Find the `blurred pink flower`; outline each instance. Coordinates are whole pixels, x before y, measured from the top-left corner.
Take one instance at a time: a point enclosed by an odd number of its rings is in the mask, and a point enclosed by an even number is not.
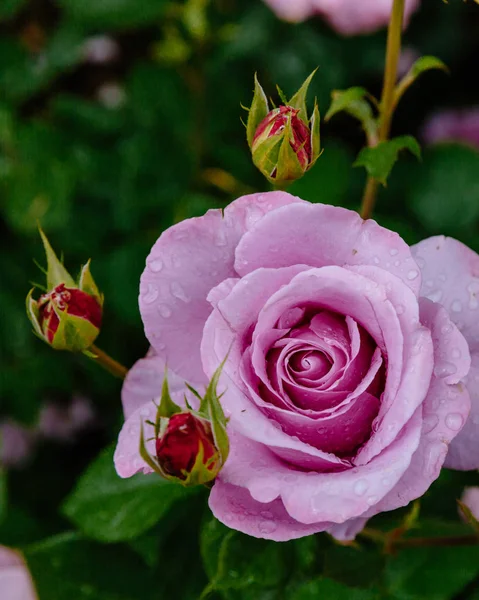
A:
[[[0,598],[3,600],[37,600],[37,596],[28,570],[20,553],[4,546],[0,546]]]
[[[470,509],[475,518],[479,520],[479,487],[466,487],[463,494],[461,499],[464,504]]]
[[[338,33],[345,35],[367,34],[386,26],[389,20],[393,0],[341,0],[264,0],[280,18],[295,22],[299,22],[316,15],[323,17]],[[407,24],[412,14],[419,6],[419,0],[406,0],[405,20]]]
[[[99,35],[88,38],[83,45],[82,49],[83,61],[95,64],[103,64],[113,62],[119,58],[120,52],[120,48],[116,40],[109,36]]]
[[[9,419],[0,423],[0,466],[8,468],[22,467],[28,462],[33,452],[36,437],[33,430],[18,424]]]
[[[78,433],[92,425],[95,420],[95,413],[91,401],[83,396],[78,395],[73,397],[71,404],[67,406],[61,406],[50,402],[45,404],[41,410],[37,429],[39,434],[44,438],[59,441],[67,442],[72,440]]]
[[[473,146],[479,148],[479,106],[466,109],[446,110],[435,112],[427,119],[422,129],[422,137],[426,143],[431,144],[448,141],[462,142]]]

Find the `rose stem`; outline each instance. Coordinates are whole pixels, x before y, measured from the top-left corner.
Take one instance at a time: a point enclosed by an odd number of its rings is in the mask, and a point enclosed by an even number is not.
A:
[[[89,348],[89,352],[95,356],[90,356],[93,360],[99,364],[113,375],[119,378],[124,379],[128,373],[128,369],[112,358],[106,353],[95,345],[94,344]]]
[[[366,527],[359,535],[374,542],[384,545],[386,553],[391,554],[396,550],[410,547],[457,546],[479,545],[479,536],[475,535],[451,536],[425,538],[417,537],[398,539],[389,539],[389,535],[380,531]]]
[[[405,0],[394,0],[391,17],[388,29],[387,47],[383,89],[380,106],[378,143],[387,140],[389,136],[394,109],[394,95],[401,49],[401,40]],[[371,217],[376,200],[379,183],[375,178],[368,177],[363,196],[360,212],[361,218],[366,219]]]

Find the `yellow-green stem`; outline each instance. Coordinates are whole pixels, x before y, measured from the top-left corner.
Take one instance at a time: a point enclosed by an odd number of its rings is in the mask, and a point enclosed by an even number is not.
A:
[[[401,49],[401,41],[404,11],[405,5],[405,0],[394,0],[388,31],[385,71],[383,88],[380,106],[378,143],[388,140],[395,106],[395,89],[397,78],[398,66]],[[362,218],[366,219],[371,217],[376,200],[378,188],[378,181],[370,177],[367,181],[363,196],[360,212]]]
[[[91,358],[100,365],[108,371],[113,375],[124,380],[129,370],[117,361],[112,358],[106,353],[95,345],[92,345],[89,349],[92,355]]]

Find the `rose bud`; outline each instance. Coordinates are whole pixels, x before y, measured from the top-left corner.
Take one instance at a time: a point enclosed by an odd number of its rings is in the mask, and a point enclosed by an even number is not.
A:
[[[298,92],[288,102],[280,91],[284,104],[270,111],[266,96],[257,79],[255,79],[255,92],[247,123],[247,137],[252,154],[253,162],[266,178],[278,188],[283,188],[300,177],[313,166],[320,154],[319,110],[316,102],[311,120],[308,122],[305,100],[308,88],[314,72],[305,82]]]
[[[187,386],[199,403],[199,407],[196,412],[189,404],[185,396],[177,389],[170,394],[166,373],[163,380],[161,398],[157,409],[155,422],[147,420],[141,423],[141,431],[139,451],[140,456],[150,469],[166,479],[188,486],[207,484],[215,479],[225,462],[229,452],[229,442],[226,430],[226,420],[216,390],[222,364],[212,378],[203,398],[191,387]],[[153,428],[156,456],[150,454],[145,444],[144,423]],[[186,409],[173,402],[172,395],[179,398],[183,395],[186,405]],[[118,469],[120,464],[118,456],[116,460]],[[118,473],[124,476],[121,466]],[[151,404],[146,413],[152,408]]]
[[[28,294],[26,303],[28,317],[33,325],[35,334],[55,349],[73,351],[87,351],[92,345],[99,333],[102,319],[103,297],[100,293],[90,273],[89,262],[82,268],[78,282],[73,279],[59,260],[50,245],[44,233],[40,230],[47,258],[47,291],[36,300],[32,297],[33,289]]]
[[[190,412],[184,412],[173,415],[169,420],[165,432],[156,441],[156,452],[158,463],[167,474],[185,480],[194,467],[198,459],[213,473],[217,473],[220,461],[220,457],[214,441],[211,428],[208,421],[197,417]]]

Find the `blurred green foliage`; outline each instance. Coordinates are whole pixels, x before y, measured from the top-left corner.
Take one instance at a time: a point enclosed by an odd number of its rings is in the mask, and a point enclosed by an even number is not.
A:
[[[100,427],[67,447],[52,443],[42,445],[28,469],[0,474],[0,543],[24,548],[42,600],[128,600],[166,598],[280,599],[417,600],[477,600],[479,596],[479,561],[476,548],[414,548],[386,557],[377,543],[362,539],[357,546],[341,546],[322,535],[282,544],[253,539],[224,528],[209,515],[205,492],[187,494],[159,480],[116,479],[107,447],[113,443],[121,425],[120,383],[82,357],[56,353],[34,337],[24,313],[24,299],[31,283],[41,277],[31,259],[43,260],[42,246],[36,230],[39,221],[72,270],[91,257],[94,276],[105,295],[105,322],[98,344],[128,366],[148,350],[137,306],[138,281],[148,251],[162,230],[176,221],[228,203],[234,196],[267,187],[248,156],[241,105],[250,103],[255,70],[271,95],[277,82],[288,93],[295,90],[316,66],[320,68],[311,86],[325,114],[332,90],[361,84],[377,94],[381,87],[385,33],[342,40],[317,19],[298,25],[282,23],[258,0],[1,0],[0,5],[0,354],[0,414],[33,425],[43,400],[66,403],[79,391],[92,399],[99,414]],[[425,150],[422,163],[404,155],[380,193],[376,219],[412,243],[432,234],[448,233],[479,251],[479,154],[470,148],[448,145]],[[478,104],[479,12],[475,6],[452,0],[447,4],[427,0],[406,33],[406,44],[423,54],[435,54],[448,65],[452,74],[428,73],[407,93],[394,121],[394,135],[416,135],[424,118],[436,107]],[[358,208],[365,177],[363,170],[351,167],[363,141],[359,123],[341,114],[322,128],[324,153],[314,168],[290,190],[308,200]],[[426,534],[465,533],[454,504],[465,484],[477,482],[477,474],[444,473],[422,501]],[[91,37],[106,36],[117,46],[113,56],[103,62],[92,56]],[[371,527],[386,531],[400,524],[404,511],[372,520]]]

